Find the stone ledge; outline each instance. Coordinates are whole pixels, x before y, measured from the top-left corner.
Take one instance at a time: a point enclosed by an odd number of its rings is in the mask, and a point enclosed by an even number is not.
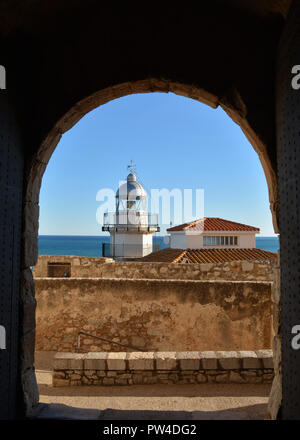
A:
[[[183,384],[190,383],[271,383],[274,375],[272,350],[258,350],[256,351],[224,351],[184,352],[121,352],[117,353],[95,352],[85,354],[71,353],[57,353],[54,359],[53,368],[53,386],[94,385],[127,385],[134,384],[173,383]]]
[[[87,353],[84,359],[84,369],[87,370],[106,370],[106,365],[107,353],[103,352],[90,352],[88,353]]]
[[[84,362],[83,364],[84,359],[90,354],[70,353],[57,353],[54,358],[53,363],[53,370],[59,370],[70,369],[83,370]]]
[[[127,354],[128,364],[128,369],[131,370],[154,370],[154,352],[132,352]]]
[[[126,370],[126,357],[127,353],[125,352],[109,352],[107,356],[107,369],[110,370]]]

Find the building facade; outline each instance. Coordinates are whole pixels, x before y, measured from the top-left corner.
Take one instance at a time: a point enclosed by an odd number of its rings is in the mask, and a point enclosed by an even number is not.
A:
[[[230,248],[250,249],[256,247],[255,235],[260,232],[259,228],[219,218],[206,217],[189,223],[183,224],[167,229],[170,235],[170,247],[177,249],[197,249]]]

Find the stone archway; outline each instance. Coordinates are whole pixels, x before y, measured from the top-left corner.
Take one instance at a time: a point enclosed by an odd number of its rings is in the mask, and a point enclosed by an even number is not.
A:
[[[62,135],[71,128],[89,111],[114,99],[134,93],[171,92],[197,100],[214,108],[221,106],[233,120],[239,125],[258,155],[265,173],[269,194],[270,206],[273,221],[274,231],[278,234],[277,211],[278,204],[277,197],[277,181],[276,174],[268,154],[266,146],[249,123],[247,116],[247,108],[237,90],[233,90],[226,98],[220,98],[201,88],[194,86],[159,78],[150,78],[142,80],[123,83],[103,89],[81,100],[69,109],[56,123],[44,139],[34,157],[27,175],[25,195],[23,223],[23,267],[21,279],[21,290],[23,325],[24,335],[21,342],[21,370],[22,384],[26,410],[28,414],[31,409],[38,401],[38,394],[34,371],[35,315],[34,283],[31,272],[30,266],[34,265],[37,259],[38,250],[37,245],[39,208],[38,201],[42,177],[48,162]]]

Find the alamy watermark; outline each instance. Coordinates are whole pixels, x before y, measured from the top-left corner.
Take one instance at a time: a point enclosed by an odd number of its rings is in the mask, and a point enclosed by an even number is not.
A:
[[[125,210],[130,207],[128,211],[133,213],[127,217],[128,222],[136,223],[136,213],[134,208],[138,211],[140,210],[149,213],[149,215],[158,215],[159,223],[163,226],[178,225],[186,222],[190,222],[204,217],[204,189],[186,189],[182,190],[177,188],[170,189],[164,188],[160,189],[154,188],[150,191],[149,197],[145,199],[147,206],[143,205],[141,199],[135,198],[134,192],[127,201],[126,192],[126,181],[121,181],[119,184],[119,191],[118,196],[120,203],[119,211]],[[116,194],[114,190],[110,188],[104,188],[97,191],[96,200],[101,203],[96,212],[96,219],[99,224],[103,223],[104,214],[113,213],[116,211]],[[128,204],[122,206],[122,201]]]
[[[294,90],[299,90],[300,88],[300,65],[294,65],[292,68],[291,73],[294,75],[291,82],[291,85]]]
[[[6,331],[4,326],[0,325],[0,349],[4,350],[5,348],[6,350]]]
[[[6,89],[6,70],[4,66],[2,65],[0,65],[0,89],[2,89],[2,90]]]
[[[294,350],[299,350],[300,348],[300,325],[296,325],[292,327],[291,333],[295,335],[292,339],[291,341],[291,345]]]

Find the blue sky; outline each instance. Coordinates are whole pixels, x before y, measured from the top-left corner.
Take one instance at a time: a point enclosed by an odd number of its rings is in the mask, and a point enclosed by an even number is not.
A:
[[[256,153],[240,129],[221,108],[213,109],[199,102],[172,94],[152,93],[132,95],[111,101],[89,113],[76,124],[71,130],[64,134],[50,160],[43,178],[40,196],[40,222],[39,233],[49,235],[102,235],[101,227],[96,220],[96,212],[101,203],[95,199],[97,192],[103,188],[117,189],[119,181],[127,177],[127,166],[132,158],[139,176],[148,191],[152,188],[204,189],[204,213],[206,217],[219,217],[256,226],[261,229],[261,236],[270,236],[274,234],[269,206],[267,185],[262,167]]]

